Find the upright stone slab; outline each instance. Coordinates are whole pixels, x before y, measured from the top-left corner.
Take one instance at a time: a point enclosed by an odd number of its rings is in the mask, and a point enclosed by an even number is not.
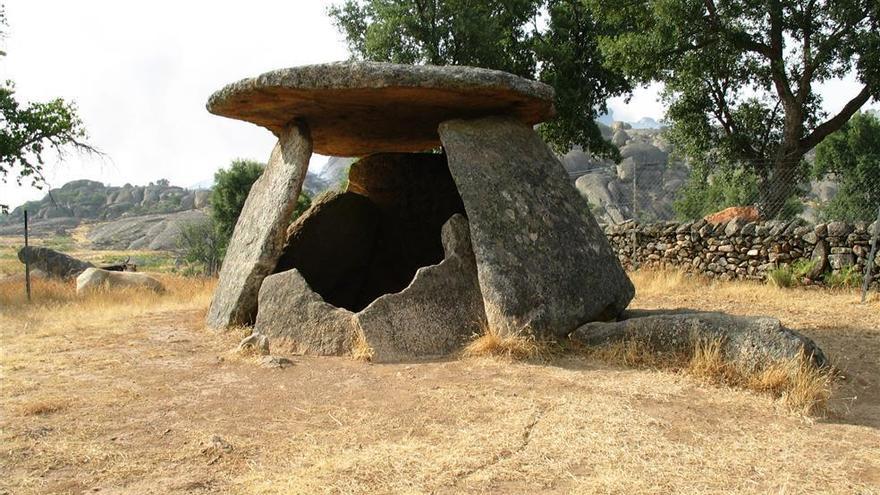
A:
[[[634,289],[587,205],[571,184],[561,164],[530,126],[509,118],[490,117],[476,120],[453,120],[442,123],[439,128],[451,172],[460,192],[468,216],[479,281],[490,327],[507,332],[525,330],[543,337],[564,337],[578,326],[589,321],[613,319],[624,310],[634,295]]]
[[[293,124],[278,132],[279,138],[263,174],[253,185],[237,223],[222,266],[219,283],[208,311],[206,322],[209,327],[220,328],[236,325],[253,323],[256,313],[259,290],[263,279],[274,270],[285,240],[285,232],[299,196],[312,151],[312,145],[307,126],[303,124]]]

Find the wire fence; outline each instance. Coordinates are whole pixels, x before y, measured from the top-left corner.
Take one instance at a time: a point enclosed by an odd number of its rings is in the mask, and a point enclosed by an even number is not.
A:
[[[826,223],[831,221],[874,222],[880,204],[880,164],[861,164],[848,170],[818,174],[806,165],[781,169],[770,163],[745,163],[707,167],[711,172],[701,173],[682,163],[669,161],[651,162],[630,157],[617,164],[607,164],[571,175],[579,191],[589,202],[594,214],[601,223],[618,224],[633,221],[641,224],[660,222],[698,220],[730,207],[739,207],[736,215],[757,220],[790,220],[799,217],[807,223]]]

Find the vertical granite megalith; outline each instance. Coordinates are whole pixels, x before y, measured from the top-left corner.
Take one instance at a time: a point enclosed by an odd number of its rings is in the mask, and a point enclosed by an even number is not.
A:
[[[220,274],[219,282],[207,314],[206,322],[209,327],[218,328],[253,323],[256,315],[259,290],[264,278],[274,270],[285,241],[285,234],[306,174],[312,147],[308,126],[303,123],[294,122],[278,131],[278,142],[273,150],[264,172],[254,184],[245,203],[229,244]]]
[[[503,332],[530,332],[539,337],[564,337],[581,324],[591,321],[613,319],[624,310],[634,295],[634,288],[588,207],[568,179],[560,162],[529,125],[510,118],[490,117],[478,119],[445,121],[438,128],[448,158],[449,168],[461,195],[470,224],[470,233],[489,326]]]

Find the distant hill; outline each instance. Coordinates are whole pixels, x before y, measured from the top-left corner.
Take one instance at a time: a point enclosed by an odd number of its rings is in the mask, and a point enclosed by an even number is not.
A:
[[[193,190],[171,185],[165,179],[145,186],[107,186],[100,182],[89,180],[76,180],[50,190],[41,200],[30,201],[16,208],[7,216],[0,219],[0,223],[18,223],[22,221],[25,209],[29,211],[30,218],[36,221],[60,218],[73,218],[81,220],[111,220],[116,218],[152,214],[164,214],[202,208],[208,205],[209,190]]]

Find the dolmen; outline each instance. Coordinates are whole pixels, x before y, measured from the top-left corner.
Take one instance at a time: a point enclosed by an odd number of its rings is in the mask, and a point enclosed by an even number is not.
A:
[[[449,354],[482,332],[531,335],[539,339],[563,339],[590,322],[618,320],[634,295],[634,289],[601,229],[558,160],[532,127],[555,116],[552,87],[495,70],[455,66],[415,66],[365,62],[344,62],[276,70],[226,86],[211,96],[206,109],[217,115],[251,122],[270,130],[278,139],[263,175],[253,185],[233,233],[206,320],[212,329],[252,324],[254,333],[288,341],[298,352],[320,355],[367,354],[374,361],[396,361]],[[355,158],[346,190],[320,196],[302,216],[290,223],[312,153]]]

